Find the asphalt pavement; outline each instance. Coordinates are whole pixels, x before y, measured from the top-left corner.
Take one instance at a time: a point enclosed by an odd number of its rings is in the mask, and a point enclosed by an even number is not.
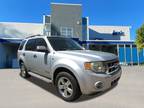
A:
[[[95,94],[88,96],[81,96],[81,98],[73,102],[66,102],[61,99],[58,95],[55,89],[55,88],[49,80],[35,75],[28,79],[24,79],[19,76],[19,69],[0,69],[0,108],[144,108],[144,66],[125,66],[127,67],[122,67],[123,73],[118,85],[105,92]]]

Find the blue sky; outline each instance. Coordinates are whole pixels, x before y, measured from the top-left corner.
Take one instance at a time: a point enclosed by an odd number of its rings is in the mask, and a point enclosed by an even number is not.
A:
[[[42,22],[42,15],[45,14],[50,14],[50,2],[55,2],[75,3],[79,3],[83,5],[83,16],[89,16],[90,20],[90,24],[97,25],[114,25],[131,26],[131,39],[135,39],[135,33],[136,29],[142,25],[143,22],[144,24],[144,0],[1,0],[0,3],[0,22],[34,22],[38,23]]]

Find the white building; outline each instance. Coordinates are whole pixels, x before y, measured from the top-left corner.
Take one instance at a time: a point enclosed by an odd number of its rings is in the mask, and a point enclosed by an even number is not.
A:
[[[102,26],[92,25],[87,26],[89,27],[89,33],[90,37],[89,40],[119,40],[126,41],[130,41],[130,28],[132,27],[126,26]]]
[[[26,23],[10,22],[0,22],[0,38],[21,38],[19,39],[24,38],[31,35],[39,34],[43,34],[43,29],[44,27],[42,23]]]
[[[82,44],[88,48],[92,50],[96,50],[105,51],[117,54],[120,58],[120,62],[129,64],[130,63],[135,63],[144,62],[144,54],[143,56],[139,56],[137,52],[136,46],[135,46],[133,41],[130,40],[130,27],[128,26],[105,26],[89,25],[89,18],[87,17],[82,17],[82,5],[80,4],[70,4],[52,3],[51,6],[52,10],[51,11],[51,15],[47,15],[43,17],[43,23],[28,23],[6,22],[0,22],[0,68],[13,68],[18,67],[17,58],[17,51],[19,44],[21,40],[27,37],[32,35],[43,34],[50,36],[54,35],[67,37],[72,38],[76,38],[80,39]],[[143,57],[142,59],[139,57]]]

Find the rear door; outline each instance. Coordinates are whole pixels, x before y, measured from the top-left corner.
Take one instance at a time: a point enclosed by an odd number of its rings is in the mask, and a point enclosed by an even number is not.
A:
[[[34,58],[36,57],[34,57],[36,50],[36,48],[35,39],[29,39],[26,44],[25,48],[25,52],[23,52],[23,54],[25,57],[25,64],[28,70],[33,71],[35,71],[34,67],[35,63],[34,65]]]
[[[18,58],[18,59],[23,58],[24,58],[23,55],[24,49],[23,51],[24,47],[24,46],[26,42],[26,40],[23,40],[20,45],[18,49],[18,56],[17,54]]]

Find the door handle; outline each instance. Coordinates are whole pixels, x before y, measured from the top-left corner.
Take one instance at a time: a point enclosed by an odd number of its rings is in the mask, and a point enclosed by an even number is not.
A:
[[[23,56],[25,56],[25,53],[23,53]]]
[[[37,55],[33,55],[34,58],[37,58]]]

